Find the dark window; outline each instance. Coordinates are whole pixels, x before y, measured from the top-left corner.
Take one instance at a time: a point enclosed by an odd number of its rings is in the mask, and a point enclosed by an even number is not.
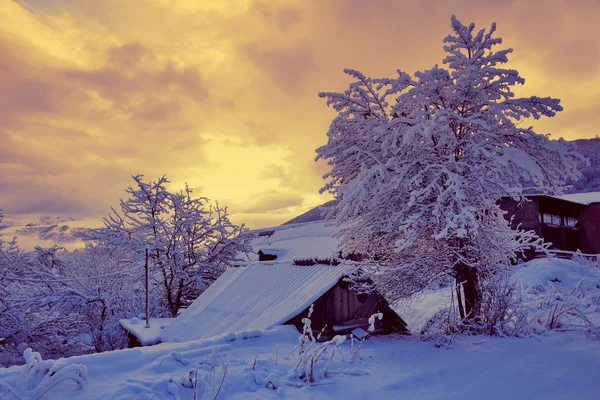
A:
[[[540,213],[540,222],[547,224],[558,225],[563,225],[563,219],[560,215],[554,214]]]
[[[578,226],[579,220],[578,218],[570,217],[566,217],[565,220],[565,225],[570,227],[574,227]]]

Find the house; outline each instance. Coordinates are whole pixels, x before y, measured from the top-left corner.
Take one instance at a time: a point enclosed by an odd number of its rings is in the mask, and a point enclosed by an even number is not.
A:
[[[538,236],[551,243],[552,248],[569,251],[581,250],[583,253],[594,254],[600,253],[600,192],[571,194],[560,196],[538,195],[526,195],[526,201],[519,202],[510,198],[502,198],[499,202],[499,206],[507,212],[507,218],[513,217],[512,225],[515,229],[519,224],[521,229],[535,231]]]
[[[312,327],[315,332],[323,330],[323,335],[331,338],[335,334],[348,332],[358,327],[368,328],[368,317],[377,312],[383,312],[384,318],[376,324],[376,332],[406,332],[406,324],[391,309],[382,297],[375,295],[357,295],[342,278],[354,270],[350,267],[334,266],[319,264],[308,266],[299,266],[290,261],[267,261],[253,263],[245,267],[230,268],[172,323],[162,331],[161,341],[173,343],[207,338],[233,332],[246,332],[268,329],[278,325],[293,324],[302,329],[302,318],[307,317],[309,307],[313,303]]]
[[[369,317],[378,312],[383,313],[383,319],[375,323],[375,333],[407,332],[406,324],[391,308],[383,296],[377,293],[358,294],[344,278],[357,271],[357,266],[350,263],[340,264],[336,257],[339,253],[339,241],[332,236],[334,227],[322,221],[307,222],[269,228],[270,235],[262,234],[263,230],[253,231],[252,247],[259,250],[252,256],[248,265],[229,269],[215,282],[189,307],[180,314],[177,319],[163,330],[159,339],[163,342],[181,342],[212,337],[226,333],[261,330],[284,324],[294,324],[299,330],[303,327],[302,319],[308,316],[310,306],[314,305],[311,319],[313,331],[322,333],[323,338],[350,332],[358,327],[367,330]],[[265,256],[271,255],[270,259],[263,261]]]

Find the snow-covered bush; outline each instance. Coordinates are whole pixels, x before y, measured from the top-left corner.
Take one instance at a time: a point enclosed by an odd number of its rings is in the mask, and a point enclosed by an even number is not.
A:
[[[28,347],[24,352],[24,357],[26,361],[26,365],[22,367],[23,371],[14,388],[6,383],[0,381],[0,398],[8,400],[15,400],[28,399],[35,400],[39,399],[62,382],[72,381],[82,388],[87,377],[87,369],[84,365],[78,364],[74,364],[63,366],[54,361],[43,361],[39,353],[33,351]]]
[[[383,314],[379,312],[372,315],[368,318],[369,326],[365,333],[361,328],[357,328],[352,332],[350,337],[352,345],[351,346],[351,355],[352,353],[351,363],[354,363],[359,356],[360,351],[363,346],[365,341],[368,337],[375,329],[375,323],[376,319],[382,320]],[[355,336],[359,341],[358,346],[354,347],[354,340]],[[360,335],[356,332],[359,331]]]
[[[534,332],[541,333],[547,330],[560,330],[577,331],[592,337],[600,337],[600,326],[596,326],[586,315],[586,310],[600,311],[600,303],[598,294],[590,296],[585,287],[584,282],[580,281],[570,290],[561,289],[552,282],[548,282],[548,286],[543,290],[537,285],[525,286],[522,281],[517,283],[520,293],[523,297],[529,325]]]
[[[456,335],[479,333],[501,336],[527,336],[544,333],[549,330],[562,330],[577,331],[593,337],[599,337],[600,329],[592,317],[600,312],[600,274],[594,271],[595,266],[584,265],[566,260],[549,259],[533,261],[519,266],[512,276],[499,274],[483,282],[482,295],[482,313],[477,320],[471,321],[461,318],[453,303],[434,314],[424,325],[421,333],[425,339],[437,339],[443,344],[450,344]]]
[[[502,274],[493,277],[484,281],[480,279],[481,301],[482,305],[480,316],[474,321],[461,316],[455,302],[455,297],[451,298],[451,303],[439,310],[425,322],[420,333],[425,340],[438,340],[440,344],[449,345],[458,334],[476,334],[483,333],[493,335],[514,336],[520,317],[519,311],[520,307],[514,296],[514,291],[506,276]],[[452,287],[453,291],[458,289]]]
[[[0,275],[0,338],[0,365],[11,365],[19,362],[18,355],[23,353],[19,348],[23,343],[41,353],[46,358],[57,358],[79,354],[123,348],[126,343],[124,334],[118,323],[118,319],[137,314],[143,309],[143,289],[138,275],[133,274],[131,265],[122,262],[119,252],[110,252],[106,249],[92,248],[81,249],[71,253],[57,247],[44,249],[39,247],[29,253],[16,248],[10,251],[5,251],[0,258],[6,263]]]
[[[0,363],[10,364],[16,361],[15,356],[22,353],[21,344],[27,343],[39,351],[43,351],[44,357],[53,358],[64,355],[63,351],[71,351],[72,347],[66,340],[77,332],[77,325],[71,314],[61,312],[60,306],[69,302],[69,297],[56,285],[62,265],[59,248],[55,247],[44,249],[39,247],[30,252],[25,252],[15,247],[1,253],[0,268],[4,268],[0,276],[0,333],[4,338],[0,356]]]
[[[126,256],[123,251],[91,246],[85,249],[61,255],[63,266],[60,272],[60,277],[69,280],[60,286],[57,285],[64,294],[64,300],[55,306],[64,313],[72,315],[73,324],[77,329],[77,335],[70,340],[77,340],[83,343],[90,351],[97,352],[122,348],[126,346],[126,338],[117,320],[140,314],[144,309],[144,289],[139,268],[124,260]]]
[[[517,268],[511,279],[516,285],[530,327],[533,332],[541,333],[547,330],[573,330],[592,335],[597,335],[600,318],[600,272],[594,265],[587,262],[558,259],[538,259],[529,262]]]

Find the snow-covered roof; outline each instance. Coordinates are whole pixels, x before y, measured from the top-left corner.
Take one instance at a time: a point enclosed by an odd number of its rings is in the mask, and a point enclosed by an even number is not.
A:
[[[290,261],[255,262],[246,267],[230,268],[199,297],[193,304],[180,314],[174,322],[162,331],[161,342],[182,342],[207,338],[225,333],[268,329],[286,322],[304,310],[337,283],[341,277],[350,273],[355,267],[341,266],[332,266],[319,264],[312,266],[297,266]]]
[[[123,319],[119,320],[120,325],[128,332],[136,337],[140,343],[144,346],[152,345],[160,342],[160,337],[162,330],[175,321],[175,318],[158,318],[150,319],[150,327],[146,328],[146,324],[145,320],[138,319],[136,316],[130,319]]]
[[[600,192],[590,192],[588,193],[576,193],[559,196],[559,198],[565,200],[586,205],[597,202],[600,202]]]
[[[536,193],[528,194],[524,194],[525,197],[546,197],[553,198],[583,205],[588,205],[593,203],[600,202],[600,192],[588,192],[584,193],[574,193],[557,196],[548,194],[534,194]]]
[[[258,248],[258,252],[262,252],[264,254],[273,255],[277,256],[278,259],[283,259],[287,251],[286,249],[282,249],[271,247],[264,247],[259,249]]]
[[[265,229],[252,231],[249,233],[255,236],[250,243],[254,251],[251,257],[251,261],[259,260],[257,254],[260,249],[263,253],[274,254],[273,250],[278,252],[278,260],[287,260],[317,258],[330,258],[337,257],[340,246],[339,239],[332,237],[336,229],[335,224],[322,221],[286,225]]]

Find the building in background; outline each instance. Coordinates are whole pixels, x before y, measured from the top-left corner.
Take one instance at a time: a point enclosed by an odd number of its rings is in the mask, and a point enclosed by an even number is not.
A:
[[[509,198],[502,198],[499,202],[500,207],[507,212],[506,218],[513,218],[511,227],[515,228],[520,225],[521,230],[532,230],[546,242],[551,243],[551,248],[568,251],[579,251],[589,254],[600,254],[600,192],[570,194],[562,196],[532,195],[525,196],[525,200],[520,202]]]

